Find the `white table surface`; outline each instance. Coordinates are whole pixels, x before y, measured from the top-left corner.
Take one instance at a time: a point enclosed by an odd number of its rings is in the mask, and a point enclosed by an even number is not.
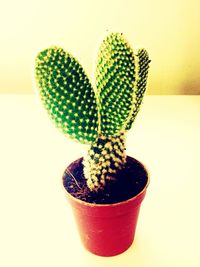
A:
[[[142,107],[134,126],[128,134],[127,143],[127,150],[128,154],[142,161],[150,172],[151,180],[146,197],[142,205],[134,245],[126,252],[118,256],[107,258],[95,256],[85,250],[80,243],[71,211],[65,198],[61,181],[61,177],[66,166],[72,161],[85,153],[87,147],[69,140],[52,125],[45,112],[38,103],[36,96],[26,95],[0,95],[0,267],[63,267],[69,266],[106,267],[113,266],[162,267],[185,266],[195,267],[200,266],[200,148],[200,96],[146,96]]]

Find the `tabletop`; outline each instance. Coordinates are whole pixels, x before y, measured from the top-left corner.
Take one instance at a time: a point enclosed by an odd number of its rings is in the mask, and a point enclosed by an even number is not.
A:
[[[64,170],[69,163],[85,154],[87,150],[87,146],[79,144],[70,140],[59,132],[51,123],[36,96],[32,95],[0,95],[0,255],[0,266],[5,267],[59,266],[94,267],[126,266],[149,267],[190,266],[195,267],[200,266],[199,246],[200,242],[200,195],[199,191],[200,185],[199,157],[200,145],[200,96],[145,96],[143,105],[133,126],[127,135],[127,154],[143,162],[150,174],[150,183],[145,200],[142,204],[134,244],[123,254],[113,257],[106,258],[93,255],[84,249],[79,239],[71,209],[65,198],[61,180]]]

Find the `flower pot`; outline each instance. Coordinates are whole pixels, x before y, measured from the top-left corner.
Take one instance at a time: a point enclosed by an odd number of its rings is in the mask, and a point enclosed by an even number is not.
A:
[[[146,175],[146,181],[145,185],[141,191],[135,196],[125,201],[120,202],[112,204],[95,204],[83,201],[74,197],[69,193],[65,190],[67,198],[71,205],[75,217],[82,242],[86,249],[94,254],[101,256],[112,256],[117,255],[125,251],[130,247],[133,242],[135,234],[138,217],[141,203],[145,196],[147,187],[149,182],[148,175],[143,165],[137,161],[142,170],[144,175]],[[74,170],[74,166],[77,161],[76,161],[71,164],[67,168],[70,172]],[[64,175],[63,177],[63,184],[64,182]]]

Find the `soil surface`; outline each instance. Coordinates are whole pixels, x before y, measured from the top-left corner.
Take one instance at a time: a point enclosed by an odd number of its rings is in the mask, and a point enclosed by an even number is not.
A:
[[[123,169],[119,171],[115,174],[115,181],[108,181],[104,189],[97,192],[92,192],[88,189],[84,175],[83,170],[83,166],[82,162],[83,158],[78,159],[68,166],[63,176],[63,183],[65,188],[70,194],[76,198],[86,202],[100,204],[109,204],[116,203],[127,200],[133,197],[142,191],[146,185],[148,180],[147,173],[143,166],[140,162],[133,158],[127,156],[127,161]]]

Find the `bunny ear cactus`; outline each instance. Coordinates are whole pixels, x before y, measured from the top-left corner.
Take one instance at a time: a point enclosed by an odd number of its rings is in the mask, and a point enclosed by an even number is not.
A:
[[[65,52],[62,48],[52,47],[39,53],[36,59],[36,79],[42,101],[51,118],[56,125],[63,133],[80,142],[89,144],[88,152],[83,162],[84,166],[84,173],[87,183],[88,188],[92,191],[97,191],[103,189],[108,181],[115,179],[115,174],[118,170],[122,169],[126,162],[125,143],[125,134],[130,128],[139,110],[146,87],[149,64],[150,61],[146,49],[140,49],[135,53],[129,45],[124,37],[121,33],[112,33],[105,39],[100,47],[97,60],[96,73],[95,79],[96,85],[94,90],[87,76],[79,62],[71,55]]]

